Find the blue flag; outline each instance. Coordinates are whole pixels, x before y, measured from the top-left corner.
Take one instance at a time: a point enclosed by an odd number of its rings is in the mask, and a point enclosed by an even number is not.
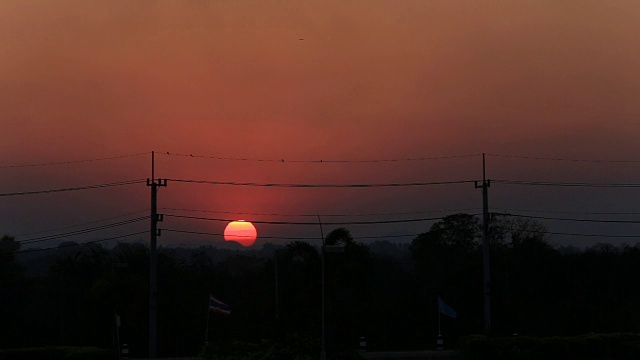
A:
[[[210,294],[209,305],[209,310],[218,313],[226,315],[230,315],[231,313],[231,307],[215,297],[211,295]]]
[[[439,297],[438,298],[438,305],[439,313],[441,313],[454,319],[457,317],[457,313],[449,306]]]

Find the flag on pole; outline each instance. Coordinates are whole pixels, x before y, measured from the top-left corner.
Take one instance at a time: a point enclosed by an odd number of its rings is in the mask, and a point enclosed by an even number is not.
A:
[[[231,306],[228,305],[223,302],[212,295],[210,293],[209,306],[209,310],[218,313],[225,315],[230,315],[231,313]]]
[[[457,313],[449,306],[439,297],[438,298],[438,306],[439,312],[454,319],[457,317]]]

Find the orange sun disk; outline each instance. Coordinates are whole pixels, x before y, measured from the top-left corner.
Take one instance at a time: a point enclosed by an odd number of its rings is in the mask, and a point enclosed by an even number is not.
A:
[[[237,220],[229,223],[226,227],[224,231],[224,237],[225,241],[233,241],[237,242],[243,246],[246,247],[252,246],[255,242],[257,237],[257,232],[255,226],[251,222],[243,220]]]

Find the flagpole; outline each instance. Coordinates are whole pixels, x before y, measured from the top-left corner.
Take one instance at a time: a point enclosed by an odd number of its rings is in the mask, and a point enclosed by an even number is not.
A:
[[[436,341],[436,350],[440,351],[444,350],[443,345],[443,339],[441,333],[441,300],[439,296],[438,297],[438,335]]]
[[[438,295],[437,299],[437,303],[438,319],[438,336],[441,336],[441,314],[442,310],[441,301],[442,301]]]
[[[440,330],[440,317],[442,313],[441,309],[440,308],[440,303],[441,301],[439,295],[438,297],[438,335],[436,338],[436,350],[440,351],[445,349],[444,348],[442,338],[442,333]]]
[[[207,308],[207,318],[205,334],[205,344],[209,343],[208,342],[208,336],[209,322],[210,312],[211,312],[209,308]]]

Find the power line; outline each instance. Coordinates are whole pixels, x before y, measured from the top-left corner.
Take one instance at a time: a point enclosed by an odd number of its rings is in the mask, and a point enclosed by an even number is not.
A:
[[[107,241],[133,236],[144,234],[149,232],[147,231],[143,231],[134,233],[103,239],[73,244],[68,244],[60,246],[47,248],[32,249],[20,250],[14,253],[21,253],[36,252],[41,251],[52,250],[64,248],[84,245],[102,242]]]
[[[578,236],[589,237],[598,237],[621,238],[640,238],[640,235],[625,235],[603,234],[581,233],[553,232],[545,231],[542,234],[549,235]],[[356,237],[356,240],[361,239],[376,239],[395,238],[418,237],[424,233],[420,233],[418,234],[386,235],[376,236],[360,236]],[[217,233],[201,232],[184,230],[174,229],[167,229],[163,228],[162,231],[171,232],[190,234],[195,235],[216,236],[223,237],[224,234]],[[292,240],[320,240],[316,237],[293,237],[271,236],[258,236],[258,238],[263,239]],[[518,230],[515,228],[509,228],[499,227],[509,231]],[[241,237],[241,235],[235,235]]]
[[[234,182],[180,179],[165,179],[168,181],[203,184],[257,187],[303,188],[363,188],[396,187],[429,186],[476,183],[476,180],[462,180],[452,181],[430,182],[392,183],[350,184],[305,184]],[[623,184],[605,183],[573,183],[551,182],[531,181],[509,180],[493,180],[491,182],[514,185],[564,186],[569,187],[592,187],[615,188],[639,188],[640,184],[634,183]],[[145,183],[144,179],[126,180],[125,181],[110,183],[64,188],[17,192],[5,193],[0,193],[0,197],[30,195],[83,190]]]
[[[164,229],[163,227],[162,231],[181,233],[192,234],[196,235],[217,236],[224,236],[224,234],[216,233],[200,232],[183,230],[173,229]],[[406,234],[402,235],[397,235],[375,236],[358,236],[357,239],[374,239],[391,238],[414,237],[421,235],[419,234]],[[263,239],[291,240],[319,240],[318,237],[292,237],[258,236],[258,238]],[[239,237],[253,237],[246,235],[247,236],[240,235],[233,235]]]
[[[55,240],[68,237],[85,234],[92,232],[108,229],[121,226],[126,225],[148,219],[148,215],[143,217],[141,217],[104,225],[91,228],[85,229],[64,233],[47,236],[38,237],[25,239],[18,241],[21,244],[23,244],[39,242]]]
[[[609,223],[632,224],[640,224],[640,221],[634,220],[609,219],[594,219],[572,218],[565,218],[549,217],[541,216],[525,215],[505,213],[504,214],[494,213],[496,215],[509,216],[514,217],[536,219],[544,220],[563,221],[581,222],[604,223]]]
[[[4,193],[0,193],[0,197],[11,196],[33,195],[51,193],[73,191],[102,188],[118,186],[129,185],[143,183],[146,181],[143,179],[137,179],[135,180],[130,180],[118,182],[101,184],[83,186],[63,188],[54,189],[40,190],[20,192]]]
[[[602,234],[595,234],[575,233],[553,232],[547,232],[547,234],[554,235],[572,236],[591,237],[599,237],[620,238],[640,238],[640,235],[624,235]]]
[[[458,213],[464,211],[473,210],[477,211],[479,208],[468,208],[462,209],[440,210],[422,211],[410,212],[382,213],[343,214],[325,214],[321,213],[317,214],[293,214],[271,213],[259,213],[237,212],[210,210],[185,209],[183,208],[170,208],[164,207],[159,210],[180,211],[206,213],[213,213],[237,215],[266,216],[298,217],[312,217],[317,218],[318,216],[323,217],[355,217],[378,216],[386,216],[409,215],[433,213]]]
[[[87,222],[63,227],[33,232],[28,233],[24,233],[15,235],[17,237],[46,233],[56,231],[69,229],[102,222],[119,218],[143,212],[149,212],[149,208],[144,210],[140,210],[120,215]]]
[[[191,183],[215,185],[250,186],[248,187],[269,187],[292,188],[364,188],[387,187],[399,187],[418,186],[443,185],[473,183],[476,181],[472,180],[446,181],[438,182],[423,182],[401,183],[389,183],[367,184],[303,184],[269,183],[239,182],[210,181],[204,180],[169,179],[168,179],[165,180],[186,183]]]
[[[609,234],[604,234],[582,233],[555,232],[546,231],[526,230],[525,228],[524,233],[534,233],[544,235],[554,235],[571,236],[594,237],[599,237],[620,238],[640,238],[640,235],[631,235]],[[518,228],[506,226],[497,226],[496,228],[505,230],[510,231],[523,230]]]
[[[492,213],[496,215],[546,220],[582,222],[605,223],[636,224],[640,224],[640,221],[634,220],[608,219],[594,219],[572,218],[549,217],[541,216],[525,215],[506,213]],[[380,224],[401,223],[442,220],[445,217],[434,217],[432,218],[416,218],[408,219],[386,220],[362,221],[336,222],[323,222],[323,224],[330,225],[361,225]],[[252,223],[260,224],[281,225],[312,225],[317,226],[318,222],[302,222],[280,221],[271,221],[251,220]],[[196,220],[227,222],[235,221],[234,219],[214,218],[201,217],[172,214],[165,214],[163,216]],[[468,214],[476,217],[479,214]]]
[[[559,158],[540,157],[530,156],[519,156],[515,155],[495,154],[491,154],[487,153],[486,156],[521,159],[532,160],[559,161],[576,162],[602,163],[640,163],[640,160],[630,159],[581,159]]]
[[[272,158],[249,158],[227,157],[200,155],[166,152],[158,152],[157,154],[163,155],[216,160],[233,161],[256,162],[290,163],[373,163],[396,162],[406,162],[419,161],[438,160],[458,158],[465,158],[482,156],[479,154],[454,155],[450,156],[426,157],[405,158],[385,159],[355,159],[351,160],[343,159],[317,159],[313,160],[295,159],[288,160],[283,158],[278,159]]]
[[[367,221],[336,222],[322,222],[323,225],[367,225],[386,224],[397,223],[420,222],[427,221],[442,220],[444,217],[435,217],[433,218],[419,218],[409,219],[389,220]],[[258,220],[254,221],[250,221],[255,224],[284,225],[305,225],[318,226],[318,222],[300,222],[278,221],[262,221]],[[163,214],[163,216],[170,217],[197,220],[225,222],[229,222],[236,221],[233,219],[211,218],[171,214]],[[475,216],[477,214],[470,214]]]
[[[145,152],[141,153],[129,154],[125,155],[99,158],[65,161],[44,163],[26,164],[2,165],[0,165],[0,168],[4,169],[9,168],[16,168],[37,167],[59,165],[64,165],[81,163],[103,161],[108,160],[112,160],[126,158],[150,154],[150,152]]]
[[[640,183],[595,183],[573,182],[557,182],[535,181],[511,180],[491,180],[492,183],[497,183],[511,185],[523,185],[546,186],[573,187],[582,187],[605,188],[636,188],[640,187]]]
[[[527,209],[511,208],[492,208],[495,210],[502,212],[514,211],[523,212],[543,213],[560,214],[572,214],[593,215],[640,215],[640,212],[584,212],[564,211],[542,210]]]
[[[293,163],[373,163],[396,162],[407,162],[437,160],[477,157],[481,156],[481,153],[456,155],[436,156],[417,157],[382,159],[309,159],[261,158],[229,157],[179,153],[165,151],[156,153],[161,155],[205,159],[231,161],[260,162]],[[45,166],[63,165],[121,159],[145,155],[149,155],[152,152],[143,152],[107,157],[53,162],[41,163],[0,165],[0,169],[13,168],[40,167]],[[486,156],[530,160],[557,161],[578,162],[607,163],[640,163],[639,159],[581,159],[549,157],[527,156],[487,153]]]

